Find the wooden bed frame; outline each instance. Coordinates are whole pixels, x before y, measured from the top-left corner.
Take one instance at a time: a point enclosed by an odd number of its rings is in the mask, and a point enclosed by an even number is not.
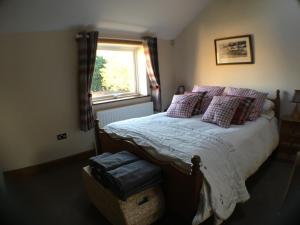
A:
[[[200,170],[201,158],[196,155],[191,159],[192,165],[192,171],[190,175],[183,172],[172,162],[161,161],[155,158],[145,151],[142,147],[138,145],[131,139],[118,138],[112,137],[99,127],[99,121],[95,119],[95,127],[96,142],[98,153],[109,152],[113,153],[125,150],[135,154],[140,157],[161,167],[163,172],[164,178],[163,187],[166,203],[167,213],[174,215],[182,219],[188,223],[191,224],[198,208],[200,191],[202,186],[203,179],[203,175]],[[271,99],[275,104],[275,115],[279,120],[280,114],[280,91],[277,89],[275,98]]]

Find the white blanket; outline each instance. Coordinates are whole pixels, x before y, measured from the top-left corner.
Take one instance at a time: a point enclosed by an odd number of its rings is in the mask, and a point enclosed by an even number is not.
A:
[[[201,193],[201,199],[197,214],[195,216],[193,224],[198,224],[206,219],[213,213],[218,222],[227,219],[232,213],[235,207],[236,203],[246,201],[249,197],[245,184],[246,178],[256,171],[263,161],[267,158],[278,143],[278,134],[276,126],[276,121],[267,119],[262,117],[254,122],[247,122],[246,125],[238,126],[232,126],[228,129],[221,128],[213,124],[206,123],[201,121],[199,116],[187,119],[171,118],[166,116],[165,113],[159,113],[151,116],[127,120],[114,123],[108,125],[104,128],[106,132],[115,134],[122,137],[133,138],[136,143],[142,146],[155,157],[160,159],[171,160],[184,170],[190,173],[191,165],[191,159],[193,155],[199,155],[202,163],[201,170],[204,176],[205,180]]]

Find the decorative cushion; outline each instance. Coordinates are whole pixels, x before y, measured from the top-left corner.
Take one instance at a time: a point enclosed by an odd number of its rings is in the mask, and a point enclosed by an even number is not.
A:
[[[268,93],[259,92],[255,90],[244,88],[237,88],[229,87],[227,93],[229,94],[227,95],[239,96],[255,98],[255,100],[253,103],[253,107],[248,118],[248,120],[250,120],[252,121],[257,119],[260,115],[261,114],[264,102],[268,94]]]
[[[237,109],[235,113],[231,122],[231,124],[234,124],[239,125],[244,124],[248,117],[251,112],[253,106],[253,102],[256,100],[254,98],[246,97],[239,96],[239,104]],[[235,96],[230,96],[233,97]]]
[[[199,99],[201,95],[195,94],[197,95],[174,95],[170,106],[167,111],[167,114],[165,115],[172,117],[187,118],[191,117],[195,106],[199,100]]]
[[[199,112],[200,112],[200,114],[206,113],[205,112],[210,104],[213,98],[213,97],[208,96],[204,96],[204,97],[201,104]]]
[[[193,92],[207,92],[202,101],[200,108],[200,114],[203,114],[207,109],[214,96],[221,96],[225,89],[225,87],[215,86],[199,86],[195,85],[192,91]]]
[[[208,122],[214,123],[220,126],[221,127],[228,128],[237,109],[239,104],[239,98],[237,97],[225,96],[215,96],[211,102],[208,108],[204,114],[202,118],[203,121]]]
[[[199,95],[199,99],[196,104],[192,113],[192,115],[196,115],[200,114],[201,105],[203,100],[203,98],[207,92],[186,92],[183,94],[188,95]]]
[[[213,96],[218,96],[222,95],[223,91],[224,93],[225,87],[217,86],[201,86],[195,85],[193,88],[192,92],[207,92],[206,96],[215,97]]]

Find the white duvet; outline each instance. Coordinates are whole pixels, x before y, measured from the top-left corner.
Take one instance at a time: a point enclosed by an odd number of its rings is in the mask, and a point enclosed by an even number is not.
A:
[[[200,169],[203,174],[205,179],[204,184],[201,190],[201,198],[197,213],[194,218],[193,224],[200,224],[213,213],[218,224],[229,217],[232,213],[237,203],[246,201],[249,197],[245,184],[245,180],[258,169],[261,164],[266,160],[278,144],[278,139],[277,120],[274,118],[267,118],[263,116],[253,122],[248,122],[244,125],[233,125],[227,129],[218,127],[220,126],[200,121],[200,116],[184,119],[167,117],[164,113],[112,123],[103,128],[106,132],[127,138],[133,138],[136,143],[142,146],[155,157],[159,159],[172,160],[183,170],[190,173],[191,167],[191,157],[199,154],[202,164]]]

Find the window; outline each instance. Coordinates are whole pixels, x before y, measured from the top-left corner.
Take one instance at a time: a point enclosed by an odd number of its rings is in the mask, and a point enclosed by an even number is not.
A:
[[[93,97],[92,99],[94,103],[109,100],[124,98],[147,95],[148,90],[145,60],[142,44],[134,41],[123,41],[100,39],[97,48],[95,66],[91,88]]]

